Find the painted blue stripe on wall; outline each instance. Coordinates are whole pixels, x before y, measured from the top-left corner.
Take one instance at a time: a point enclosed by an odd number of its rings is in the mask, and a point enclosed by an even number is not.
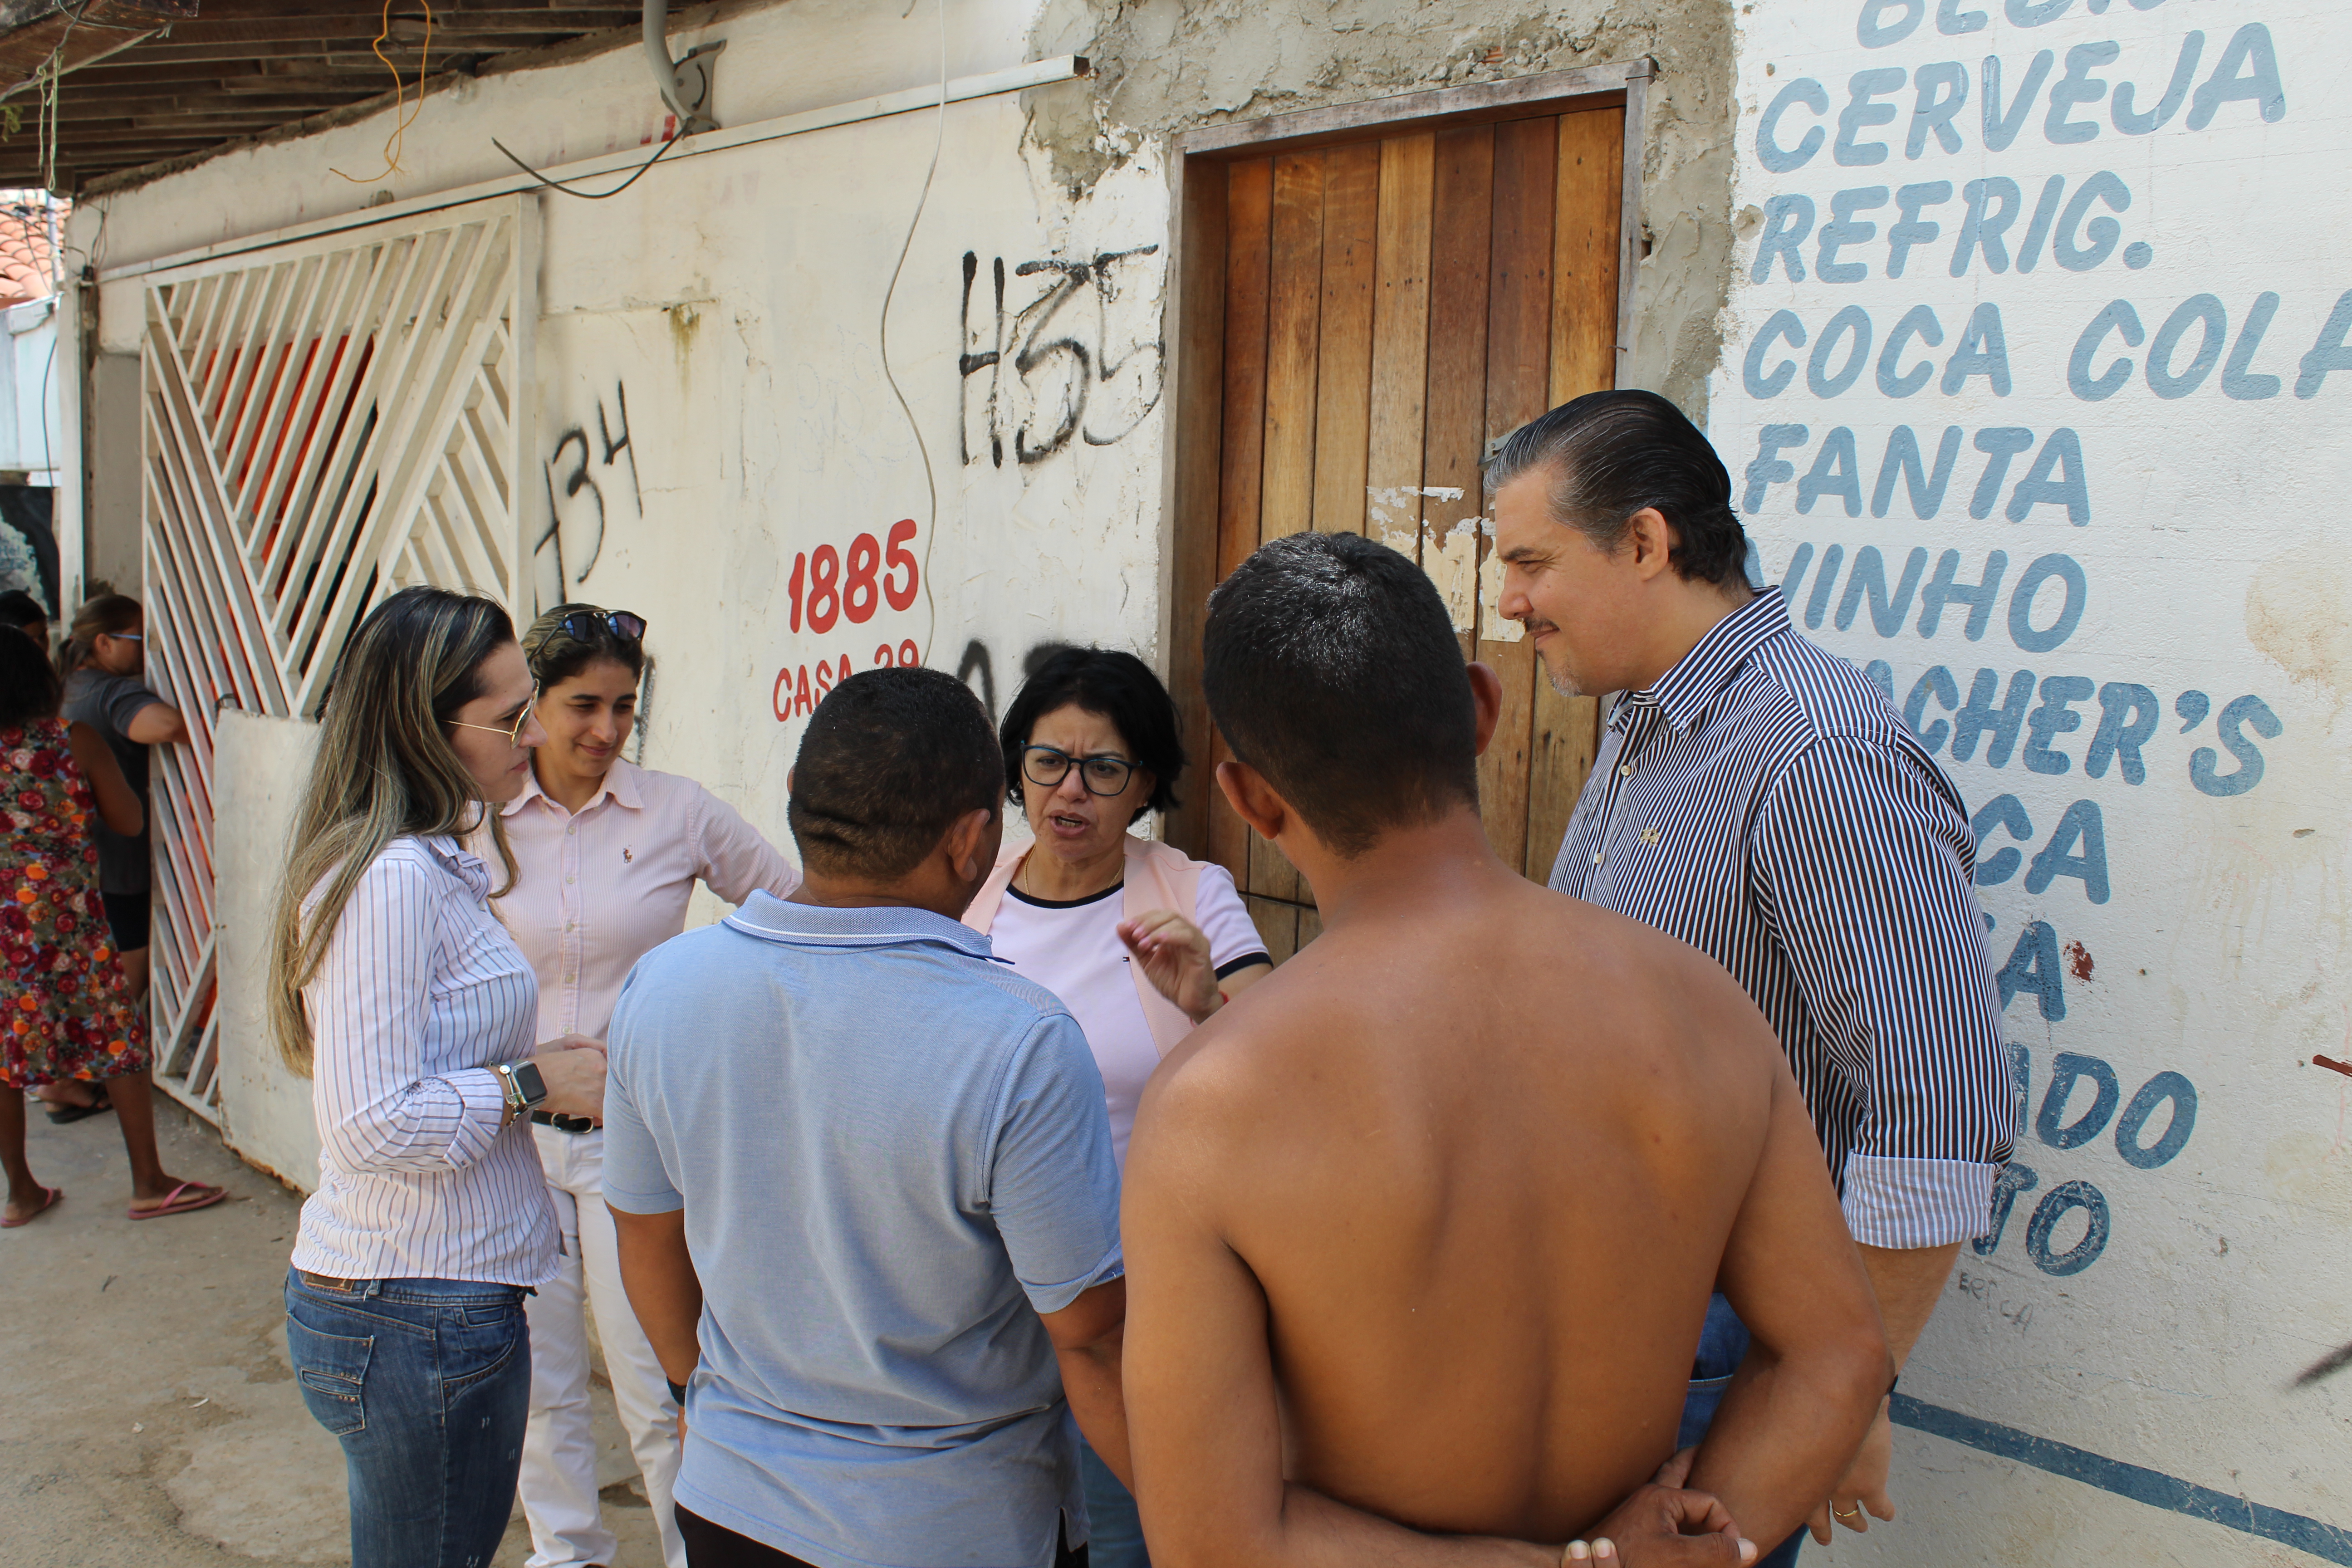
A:
[[[2204,1520],[2292,1547],[2331,1563],[2352,1568],[2352,1531],[2304,1516],[2258,1504],[2159,1472],[1932,1405],[1897,1393],[1892,1398],[1891,1418],[1895,1425],[1923,1431],[2155,1507]]]

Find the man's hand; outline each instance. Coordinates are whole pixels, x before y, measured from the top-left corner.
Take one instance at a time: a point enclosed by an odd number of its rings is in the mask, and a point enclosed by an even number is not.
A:
[[[1863,1443],[1826,1501],[1816,1508],[1807,1524],[1818,1543],[1830,1544],[1833,1531],[1832,1521],[1856,1531],[1866,1532],[1869,1525],[1865,1511],[1886,1522],[1895,1519],[1895,1509],[1887,1491],[1893,1444],[1888,1402],[1884,1401]]]
[[[1753,1563],[1759,1554],[1755,1543],[1744,1538],[1719,1500],[1710,1494],[1653,1484],[1636,1489],[1594,1528],[1591,1542],[1571,1542],[1563,1557],[1564,1563],[1591,1563],[1622,1568],[1723,1568]]]

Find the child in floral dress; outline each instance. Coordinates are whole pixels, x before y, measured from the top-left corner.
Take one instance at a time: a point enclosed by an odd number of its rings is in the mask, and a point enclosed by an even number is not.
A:
[[[134,1184],[128,1217],[142,1219],[208,1206],[226,1195],[222,1188],[175,1180],[162,1168],[153,1132],[147,1037],[137,1002],[123,980],[98,892],[96,847],[89,829],[101,817],[119,831],[136,832],[142,813],[118,764],[95,731],[57,717],[61,688],[57,674],[27,637],[0,637],[0,1166],[5,1166],[9,1190],[0,1228],[21,1227],[64,1195],[35,1181],[26,1158],[25,1090],[67,1078],[106,1082],[121,1123]]]

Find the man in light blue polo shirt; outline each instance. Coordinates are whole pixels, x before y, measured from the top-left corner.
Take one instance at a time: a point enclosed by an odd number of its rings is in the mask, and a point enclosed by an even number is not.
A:
[[[670,1378],[686,1385],[687,1442],[675,1497],[693,1568],[808,1563],[816,1568],[1034,1568],[1083,1563],[1086,1531],[1069,1415],[1125,1479],[1128,1447],[1118,1374],[1125,1299],[1116,1168],[1099,1077],[1083,1034],[1055,997],[991,959],[988,942],[957,919],[993,861],[1001,832],[1002,760],[985,714],[962,684],[937,670],[880,669],[851,677],[815,710],[797,758],[789,812],[806,879],[789,902],[761,893],[722,923],[675,938],[638,963],[610,1026],[605,1181],[627,1292]]]

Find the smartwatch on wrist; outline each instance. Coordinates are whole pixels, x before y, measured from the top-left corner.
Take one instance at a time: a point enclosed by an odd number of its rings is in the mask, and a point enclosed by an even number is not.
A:
[[[494,1068],[501,1079],[505,1101],[511,1116],[526,1116],[547,1099],[549,1093],[541,1071],[534,1063],[526,1061],[521,1063],[499,1064]]]

